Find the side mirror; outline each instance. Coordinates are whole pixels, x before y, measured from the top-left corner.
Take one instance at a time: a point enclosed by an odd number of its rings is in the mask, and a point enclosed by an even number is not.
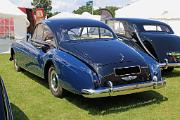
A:
[[[31,40],[32,37],[31,34],[28,33],[27,36],[26,40],[27,42]]]

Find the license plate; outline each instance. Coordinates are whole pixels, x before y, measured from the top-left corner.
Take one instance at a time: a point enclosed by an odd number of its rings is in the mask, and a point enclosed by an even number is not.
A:
[[[134,66],[130,67],[120,68],[115,68],[114,71],[116,76],[122,76],[136,74],[140,74],[141,72],[140,66]]]

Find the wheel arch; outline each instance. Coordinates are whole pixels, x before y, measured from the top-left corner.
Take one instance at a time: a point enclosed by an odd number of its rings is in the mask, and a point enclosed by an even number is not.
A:
[[[44,77],[47,81],[48,77],[48,71],[50,67],[50,66],[54,65],[54,64],[52,60],[48,60],[45,65],[44,68]]]

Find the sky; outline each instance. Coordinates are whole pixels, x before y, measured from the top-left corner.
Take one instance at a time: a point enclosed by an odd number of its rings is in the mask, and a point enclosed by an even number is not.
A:
[[[87,1],[90,1],[88,0],[52,0],[52,8],[53,6],[52,11],[54,12],[58,11],[59,12],[71,12],[81,6],[86,4]],[[124,6],[129,3],[137,0],[94,0],[94,9],[96,9],[100,7],[102,8],[106,6],[115,6],[120,7]],[[10,0],[11,2],[15,4],[19,7],[25,7],[32,8],[31,3],[32,0]]]

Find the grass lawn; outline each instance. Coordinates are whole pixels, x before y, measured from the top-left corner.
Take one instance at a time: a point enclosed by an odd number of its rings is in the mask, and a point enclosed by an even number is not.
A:
[[[23,72],[16,72],[13,68],[13,63],[9,61],[9,55],[7,54],[5,55],[0,55],[0,74],[4,80],[6,87],[11,103],[15,120],[180,120],[180,69],[176,69],[171,75],[164,75],[167,81],[167,86],[157,91],[152,91],[141,93],[122,96],[104,98],[94,99],[87,99],[77,95],[69,94],[63,99],[57,98],[53,96],[48,88],[47,82],[25,71]]]

